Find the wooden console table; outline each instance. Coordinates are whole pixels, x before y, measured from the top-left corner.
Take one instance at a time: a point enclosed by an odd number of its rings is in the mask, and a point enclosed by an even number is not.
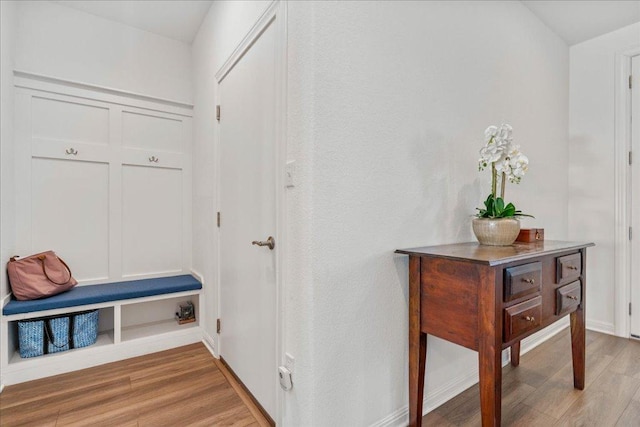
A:
[[[511,348],[511,365],[518,366],[522,339],[570,314],[574,387],[583,390],[585,382],[585,334],[586,248],[594,244],[554,241],[532,243],[519,243],[504,247],[481,246],[477,242],[397,250],[396,253],[409,255],[409,404],[410,426],[421,426],[427,338],[430,334],[478,352],[481,413],[483,426],[501,426],[501,384],[502,376],[501,355],[502,349]]]

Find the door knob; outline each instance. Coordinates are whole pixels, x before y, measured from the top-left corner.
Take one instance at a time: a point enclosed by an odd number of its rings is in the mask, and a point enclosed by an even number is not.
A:
[[[266,246],[271,250],[273,250],[275,246],[275,241],[273,237],[271,236],[270,235],[266,241],[254,241],[253,240],[252,245],[262,246]]]

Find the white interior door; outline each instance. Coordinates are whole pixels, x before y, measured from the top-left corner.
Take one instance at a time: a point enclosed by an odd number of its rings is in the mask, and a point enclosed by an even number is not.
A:
[[[220,208],[221,214],[220,237],[220,316],[221,320],[220,355],[232,369],[272,418],[276,418],[277,361],[276,354],[276,255],[278,241],[273,251],[266,246],[253,246],[252,241],[265,241],[276,234],[276,212],[275,161],[276,157],[275,118],[275,31],[273,23],[257,39],[219,84],[221,113],[220,122]]]
[[[631,224],[634,236],[631,241],[631,291],[632,307],[633,307],[630,325],[631,335],[640,339],[640,168],[637,166],[640,159],[640,55],[632,58],[632,73],[631,118],[631,139],[632,151],[634,155],[633,163],[631,169],[631,190],[629,193],[631,205]]]

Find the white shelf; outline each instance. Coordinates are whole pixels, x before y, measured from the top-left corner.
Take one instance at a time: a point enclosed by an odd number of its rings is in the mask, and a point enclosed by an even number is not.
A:
[[[181,325],[174,319],[173,319],[159,321],[126,327],[123,327],[121,332],[122,334],[121,338],[122,342],[165,334],[183,331],[189,329],[198,327],[198,321]]]
[[[15,365],[33,362],[34,363],[39,363],[44,359],[50,359],[62,357],[81,351],[114,344],[114,339],[113,330],[100,332],[96,341],[93,345],[85,347],[54,353],[44,355],[35,357],[25,358],[21,357],[17,349],[9,361],[9,365]]]

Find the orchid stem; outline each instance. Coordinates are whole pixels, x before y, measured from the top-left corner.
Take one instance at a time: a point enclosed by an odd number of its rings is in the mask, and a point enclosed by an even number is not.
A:
[[[497,188],[497,173],[496,169],[495,162],[492,162],[492,188],[491,193],[495,200]]]
[[[502,172],[501,179],[501,193],[500,197],[504,200],[505,191],[506,183],[506,173],[504,172]]]

